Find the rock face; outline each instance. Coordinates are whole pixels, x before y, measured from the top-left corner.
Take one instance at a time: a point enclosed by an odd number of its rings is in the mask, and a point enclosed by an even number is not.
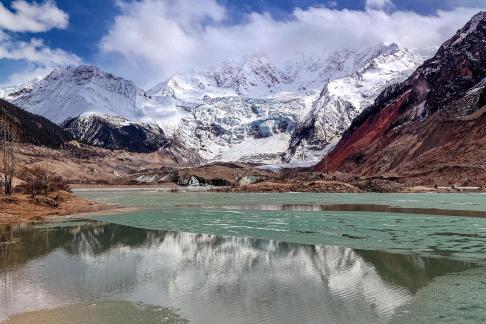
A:
[[[72,136],[57,125],[42,117],[25,111],[4,100],[0,99],[0,120],[1,120],[13,126],[18,141],[31,144],[45,146],[53,148],[62,148],[66,142],[71,140]]]
[[[486,148],[486,12],[480,12],[449,40],[442,45],[436,55],[421,66],[403,83],[390,87],[381,93],[376,101],[356,118],[331,153],[316,166],[317,171],[336,170],[368,175],[379,175],[390,174],[406,176],[424,176],[431,175],[438,183],[459,181],[470,182],[486,180]]]
[[[115,117],[104,115],[96,115],[88,114],[66,120],[61,126],[73,136],[77,140],[83,143],[110,149],[125,150],[129,152],[146,153],[153,152],[163,148],[167,148],[170,144],[162,129],[156,125],[139,123],[133,123],[121,117]]]

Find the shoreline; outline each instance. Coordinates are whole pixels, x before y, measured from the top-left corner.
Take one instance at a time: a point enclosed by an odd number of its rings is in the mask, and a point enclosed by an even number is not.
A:
[[[137,188],[143,190],[141,189],[146,189],[157,188],[170,190],[175,188],[177,189],[182,187],[172,183],[148,184],[82,184],[74,183],[70,184],[70,188],[75,191],[80,190],[104,189],[106,188],[125,189]]]
[[[105,208],[94,210],[84,210],[76,211],[73,213],[62,215],[49,215],[45,217],[43,221],[48,222],[52,222],[62,220],[78,220],[76,219],[82,220],[91,219],[91,217],[119,214],[131,212],[140,209],[135,207],[124,207],[119,205],[99,204]]]
[[[7,225],[40,222],[57,219],[65,219],[74,218],[73,215],[88,214],[99,212],[121,211],[123,207],[109,204],[90,201],[68,192],[62,191],[50,193],[47,195],[39,195],[32,197],[28,195],[16,193],[8,197],[0,197],[0,225]]]
[[[444,187],[415,186],[400,188],[385,188],[389,190],[362,190],[351,183],[331,181],[321,181],[323,182],[293,183],[286,182],[282,183],[274,182],[264,182],[239,186],[213,186],[209,185],[195,186],[181,186],[163,183],[159,184],[132,185],[102,184],[91,185],[75,184],[71,185],[74,192],[93,191],[151,191],[180,193],[187,192],[250,193],[291,193],[295,192],[306,193],[404,193],[486,193],[486,188],[476,187],[454,187],[456,186]]]

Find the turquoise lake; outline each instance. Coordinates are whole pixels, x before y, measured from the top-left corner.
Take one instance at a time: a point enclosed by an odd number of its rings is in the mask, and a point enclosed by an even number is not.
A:
[[[11,242],[0,244],[0,321],[14,323],[343,323],[477,323],[486,321],[486,307],[482,303],[486,296],[486,194],[306,194],[296,193],[274,194],[212,193],[171,193],[154,190],[81,190],[76,193],[89,199],[131,207],[122,213],[91,215],[64,222],[4,227],[0,230],[11,236]]]

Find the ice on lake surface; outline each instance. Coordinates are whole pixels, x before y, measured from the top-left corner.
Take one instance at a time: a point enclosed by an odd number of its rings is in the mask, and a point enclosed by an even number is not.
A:
[[[451,210],[457,213],[486,212],[486,195],[482,194],[254,194],[184,193],[178,194],[149,191],[145,192],[115,192],[105,191],[100,199],[100,192],[90,193],[87,197],[141,208],[134,212],[118,215],[96,217],[96,219],[139,228],[169,230],[196,233],[250,237],[309,244],[329,244],[363,249],[380,250],[399,253],[413,253],[425,256],[445,256],[456,259],[482,262],[486,255],[486,217],[457,217],[432,215],[399,213],[367,211],[339,211],[321,210],[323,205],[372,206],[390,206],[405,209],[434,209],[435,213],[447,215]]]
[[[139,208],[126,213],[94,216],[87,220],[6,228],[16,243],[0,245],[0,319],[13,323],[43,322],[68,323],[84,321],[90,323],[186,323],[352,323],[485,322],[486,308],[481,304],[486,296],[486,219],[479,218],[383,212],[326,210],[321,205],[374,205],[414,208],[475,211],[485,211],[486,195],[449,195],[257,194],[173,193],[105,190],[80,192],[85,197]]]

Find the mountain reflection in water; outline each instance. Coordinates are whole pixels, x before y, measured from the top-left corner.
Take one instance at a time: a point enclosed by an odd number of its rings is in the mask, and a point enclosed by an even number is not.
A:
[[[331,322],[348,323],[388,322],[399,309],[411,301],[418,290],[427,285],[436,277],[472,268],[470,263],[374,251],[362,251],[337,246],[307,245],[256,239],[148,230],[112,224],[87,222],[83,223],[64,223],[59,226],[13,228],[11,232],[17,242],[0,245],[0,320],[17,313],[99,300],[118,300],[179,309],[182,316],[192,322],[233,323],[294,323],[298,322],[313,323]]]

